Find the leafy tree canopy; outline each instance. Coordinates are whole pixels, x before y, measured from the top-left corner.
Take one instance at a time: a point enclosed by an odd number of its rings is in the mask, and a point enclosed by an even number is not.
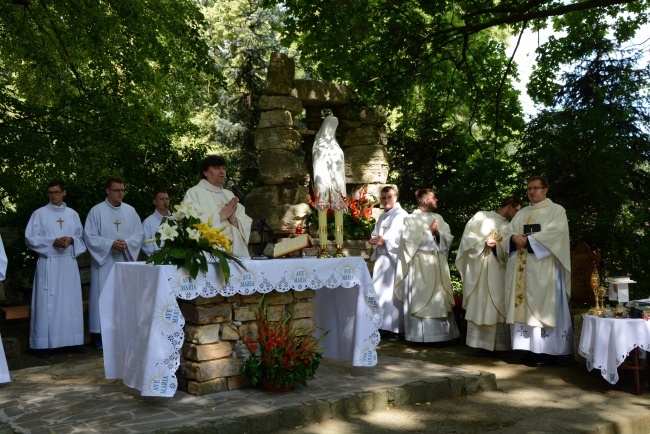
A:
[[[203,16],[195,3],[189,0],[125,1],[15,1],[0,4],[0,32],[3,42],[0,47],[0,148],[0,194],[5,223],[21,226],[34,208],[45,203],[44,184],[52,178],[62,178],[69,183],[69,203],[83,215],[104,196],[103,181],[108,174],[120,174],[128,179],[129,202],[150,203],[148,188],[160,184],[174,190],[176,182],[188,186],[187,178],[196,179],[196,175],[178,165],[185,159],[197,161],[198,152],[172,149],[170,137],[191,127],[187,118],[199,97],[204,77],[216,75],[202,32],[204,24]]]

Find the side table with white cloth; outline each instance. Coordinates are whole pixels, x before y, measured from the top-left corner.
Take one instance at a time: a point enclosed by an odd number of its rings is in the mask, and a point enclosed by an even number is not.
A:
[[[331,330],[323,342],[324,357],[346,360],[356,366],[374,366],[377,362],[376,347],[380,340],[378,330],[382,318],[371,278],[364,260],[360,257],[325,259],[287,259],[260,261],[244,260],[245,270],[231,262],[231,280],[226,284],[221,273],[210,266],[207,273],[199,273],[195,281],[173,265],[157,266],[141,263],[116,263],[110,273],[100,296],[100,307],[106,379],[123,379],[125,385],[141,390],[143,396],[173,396],[178,385],[175,373],[179,366],[179,352],[184,340],[183,326],[185,322],[176,299],[192,300],[200,296],[208,298],[220,295],[226,297],[258,293],[315,290],[316,324],[324,330]]]
[[[638,348],[650,352],[650,322],[642,319],[618,318],[602,318],[589,315],[585,315],[579,346],[579,353],[586,358],[587,368],[590,372],[594,368],[601,370],[601,374],[608,384],[616,384],[619,379],[619,369],[631,369],[635,377],[635,393],[641,395],[639,371],[646,370],[650,374],[647,366],[639,366]],[[629,354],[634,364],[631,366],[621,366]],[[648,380],[650,386],[650,376]]]

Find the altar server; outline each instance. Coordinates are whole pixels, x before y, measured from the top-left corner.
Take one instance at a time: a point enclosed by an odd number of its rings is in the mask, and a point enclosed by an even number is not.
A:
[[[547,198],[548,184],[544,177],[536,176],[528,180],[527,191],[530,204],[517,213],[511,224],[513,235],[502,241],[508,260],[506,268],[506,299],[507,323],[514,324],[512,334],[513,349],[531,351],[526,363],[537,366],[557,363],[557,355],[570,355],[573,351],[573,330],[568,305],[570,294],[570,251],[568,222],[564,208]]]
[[[156,251],[160,249],[164,243],[162,241],[160,248],[156,242],[146,242],[147,240],[154,239],[159,226],[165,217],[166,218],[169,214],[169,197],[167,193],[164,189],[158,189],[152,202],[155,206],[154,213],[145,219],[142,224],[144,235],[142,247],[142,251],[149,257]]]
[[[405,218],[398,253],[398,259],[395,283],[395,294],[404,304],[405,330],[405,340],[415,342],[441,342],[458,338],[460,334],[452,312],[454,303],[450,274],[447,259],[448,250],[453,238],[449,227],[440,215],[433,212],[437,207],[437,199],[432,189],[421,188],[415,192],[419,208]]]
[[[187,190],[183,202],[192,202],[202,214],[205,222],[212,216],[212,226],[216,228],[226,227],[222,233],[231,241],[233,254],[241,258],[249,258],[248,244],[252,219],[245,214],[244,206],[238,203],[238,198],[229,190],[223,188],[226,178],[226,162],[223,157],[216,155],[210,155],[201,162],[199,171],[202,178],[198,184]]]
[[[510,235],[509,222],[522,207],[520,201],[513,197],[506,197],[497,211],[480,211],[471,218],[466,225],[460,244],[455,263],[463,282],[463,307],[466,311],[467,329],[466,345],[478,349],[477,356],[503,356],[511,349],[510,328],[505,322],[505,251],[499,242]]]
[[[375,261],[373,272],[373,281],[375,290],[379,299],[379,304],[383,312],[383,322],[380,330],[399,334],[404,333],[404,322],[403,303],[396,298],[393,291],[397,261],[397,255],[404,219],[408,214],[397,201],[398,193],[396,186],[387,185],[380,190],[380,201],[385,210],[377,220],[369,242],[374,247],[371,259]]]
[[[5,383],[10,382],[10,376],[2,343],[1,336],[0,339],[0,383]],[[7,263],[8,263],[2,240],[0,236],[0,281],[5,280],[6,275]]]
[[[83,238],[83,229],[78,214],[63,202],[66,192],[64,185],[60,180],[54,180],[47,185],[47,192],[50,202],[33,213],[25,229],[25,240],[28,247],[39,255],[33,283],[30,324],[30,337],[29,344],[39,358],[47,358],[51,356],[49,349],[70,346],[73,352],[82,353],[84,340],[83,310],[80,275],[76,258],[87,250]]]
[[[96,334],[95,345],[97,349],[102,349],[100,316],[99,307],[99,296],[108,275],[115,262],[129,262],[136,261],[139,253],[143,237],[143,232],[140,218],[133,207],[123,202],[125,192],[124,179],[116,176],[110,176],[106,182],[106,199],[92,208],[87,217],[84,230],[84,239],[92,258],[91,263],[91,283],[89,301],[89,331]]]

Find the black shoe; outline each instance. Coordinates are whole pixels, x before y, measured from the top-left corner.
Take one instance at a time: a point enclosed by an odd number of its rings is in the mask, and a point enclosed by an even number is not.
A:
[[[550,355],[546,354],[533,354],[533,357],[525,363],[527,366],[534,367],[540,367],[557,365],[559,363],[557,356]]]
[[[86,351],[84,347],[80,345],[76,345],[78,346],[72,346],[68,348],[68,352],[71,353],[78,354],[82,354],[86,353]]]
[[[35,349],[34,352],[35,356],[39,358],[47,359],[52,357],[52,355],[49,349]]]
[[[479,349],[475,354],[476,357],[494,357],[494,353],[495,352],[484,349]]]
[[[500,359],[507,359],[512,357],[512,351],[504,350],[506,351],[494,351],[494,357]]]

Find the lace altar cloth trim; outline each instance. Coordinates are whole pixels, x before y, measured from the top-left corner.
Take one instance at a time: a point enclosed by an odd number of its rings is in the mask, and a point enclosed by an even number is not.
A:
[[[271,261],[243,261],[245,270],[231,262],[231,280],[226,284],[221,272],[210,266],[207,273],[201,273],[193,280],[185,270],[170,266],[161,266],[168,283],[164,291],[158,290],[154,318],[152,336],[160,336],[154,342],[150,340],[150,348],[156,353],[161,354],[154,363],[147,362],[144,382],[142,386],[126,384],[141,390],[143,396],[173,397],[178,385],[175,374],[180,364],[179,352],[184,342],[183,328],[185,321],[175,298],[190,300],[200,297],[209,298],[218,295],[228,297],[236,294],[249,295],[256,293],[282,292],[326,288],[360,288],[362,301],[357,304],[356,314],[366,318],[365,324],[373,324],[361,330],[360,341],[355,341],[352,361],[355,366],[373,367],[377,364],[376,348],[380,340],[378,329],[383,321],[383,316],[374,287],[364,260],[358,257],[322,260],[286,259]]]
[[[587,368],[590,372],[594,368],[601,370],[602,377],[612,385],[619,381],[618,368],[625,360],[631,351],[637,347],[645,351],[650,351],[650,322],[640,319],[602,318],[586,315],[584,321],[578,351],[586,360]]]

